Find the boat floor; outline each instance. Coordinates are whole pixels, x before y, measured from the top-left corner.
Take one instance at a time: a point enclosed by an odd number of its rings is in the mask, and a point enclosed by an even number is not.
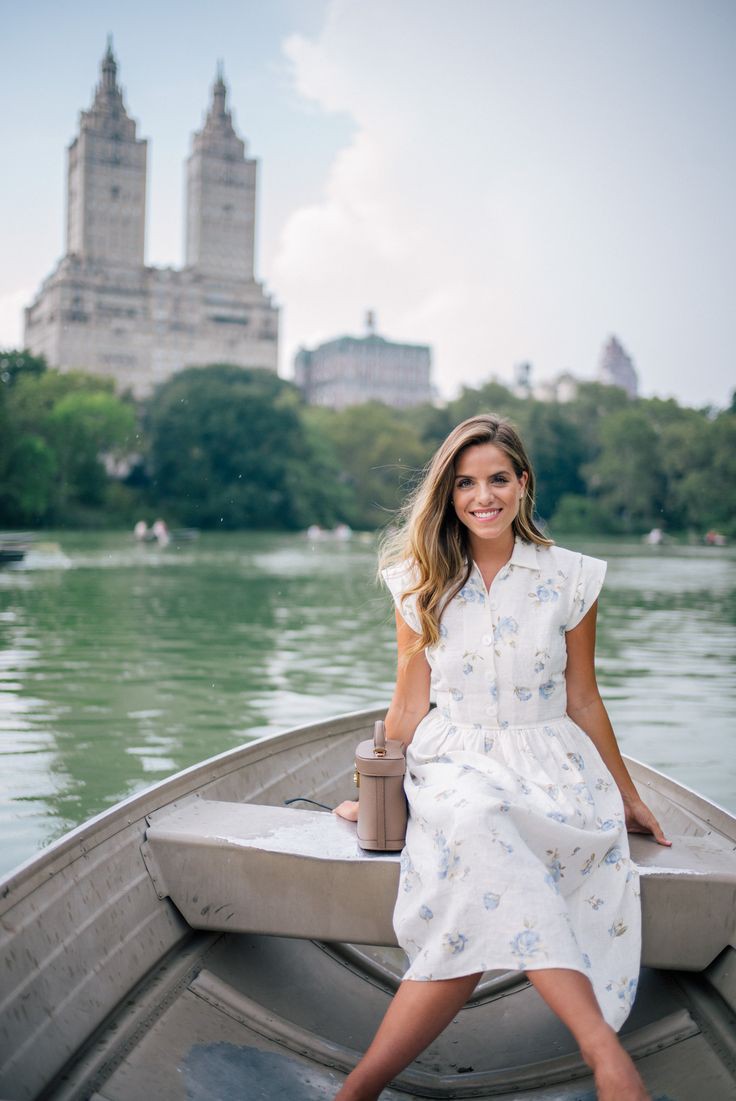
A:
[[[196,934],[131,997],[44,1098],[51,1101],[236,1101],[326,1101],[334,1096],[346,1074],[366,1048],[394,992],[398,950],[354,947],[266,936]],[[594,1101],[596,1095],[590,1071],[580,1058],[573,1040],[522,973],[491,973],[448,1029],[382,1096],[385,1101],[421,1097],[529,1098],[538,1101]],[[734,1017],[706,973],[665,972],[644,968],[636,1002],[621,1034],[655,1101],[732,1101],[736,1099]],[[735,979],[732,951],[714,965],[717,985],[732,987]]]

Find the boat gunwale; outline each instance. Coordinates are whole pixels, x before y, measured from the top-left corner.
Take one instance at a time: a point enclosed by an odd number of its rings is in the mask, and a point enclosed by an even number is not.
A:
[[[261,736],[190,766],[127,797],[70,830],[9,872],[0,882],[0,916],[43,882],[114,835],[166,807],[174,807],[178,799],[194,795],[201,788],[254,763],[322,737],[361,731],[386,713],[386,707],[377,707],[323,719],[300,727]],[[62,858],[72,856],[57,867],[50,867]]]
[[[190,766],[131,795],[75,827],[10,871],[0,882],[0,916],[48,879],[116,834],[166,807],[174,808],[178,800],[193,796],[203,787],[254,763],[320,738],[369,729],[372,723],[386,714],[384,705],[322,719],[296,728],[263,735]],[[622,753],[627,766],[633,766],[634,780],[692,815],[730,841],[736,842],[736,815],[686,785],[638,759]]]

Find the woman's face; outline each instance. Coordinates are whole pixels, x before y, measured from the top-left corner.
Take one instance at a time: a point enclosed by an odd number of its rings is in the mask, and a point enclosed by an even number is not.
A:
[[[490,443],[467,446],[456,459],[452,501],[459,520],[468,528],[472,541],[495,539],[509,532],[517,514],[528,478],[526,471],[518,478],[510,459],[502,449]]]

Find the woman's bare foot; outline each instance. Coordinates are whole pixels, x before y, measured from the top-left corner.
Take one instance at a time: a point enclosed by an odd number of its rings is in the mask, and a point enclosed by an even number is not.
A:
[[[357,822],[358,818],[358,801],[345,801],[334,808],[333,813],[340,817],[352,822]]]
[[[632,1060],[621,1044],[615,1031],[609,1025],[603,1025],[599,1033],[581,1052],[584,1060],[593,1069],[598,1101],[651,1101],[651,1098]]]

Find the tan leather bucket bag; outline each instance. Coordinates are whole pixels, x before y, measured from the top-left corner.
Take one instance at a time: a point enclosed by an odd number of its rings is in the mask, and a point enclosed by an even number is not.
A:
[[[355,761],[355,781],[359,789],[359,802],[357,832],[359,845],[366,850],[398,851],[404,848],[407,818],[407,806],[403,783],[406,766],[402,743],[387,740],[384,722],[379,720],[375,723],[373,739],[360,742],[356,750]]]

